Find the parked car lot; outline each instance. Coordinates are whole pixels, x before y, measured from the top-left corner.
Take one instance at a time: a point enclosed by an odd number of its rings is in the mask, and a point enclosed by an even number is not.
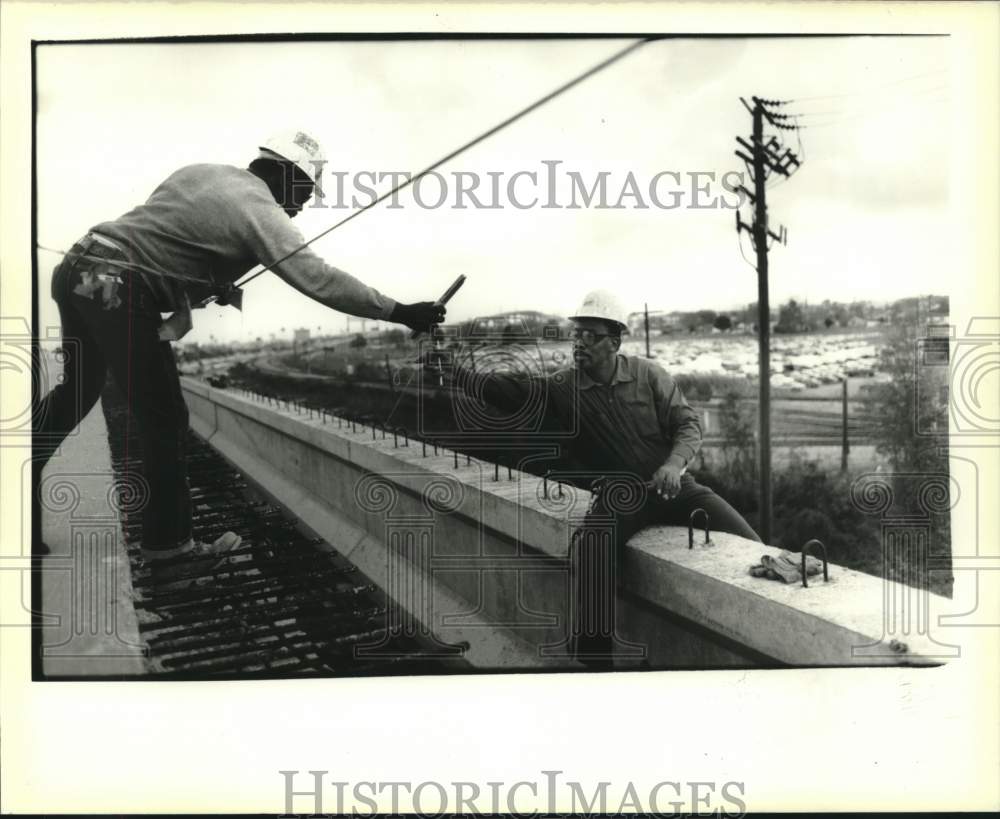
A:
[[[881,334],[856,333],[775,335],[771,339],[771,383],[774,388],[797,392],[839,382],[846,378],[873,378],[878,370],[878,350],[881,343]],[[721,336],[657,339],[651,346],[651,351],[658,362],[670,372],[691,374],[742,376],[755,382],[758,377],[758,342],[755,336]],[[639,338],[631,338],[623,344],[624,352],[634,355],[645,355],[645,341]]]

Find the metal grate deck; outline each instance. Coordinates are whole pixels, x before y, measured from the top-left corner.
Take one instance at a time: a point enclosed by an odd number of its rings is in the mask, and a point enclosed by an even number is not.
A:
[[[220,565],[217,558],[182,559],[176,570],[194,579],[194,587],[174,590],[167,584],[152,599],[149,572],[141,559],[141,528],[139,515],[123,516],[123,533],[131,568],[140,633],[149,647],[151,670],[158,675],[192,677],[245,677],[348,676],[453,672],[470,668],[462,658],[442,656],[413,638],[392,634],[394,657],[359,657],[354,649],[387,638],[386,595],[339,553],[319,550],[320,542],[302,533],[290,513],[259,498],[248,481],[209,446],[190,432],[188,462],[196,540],[211,541],[228,530],[241,535],[244,541]],[[141,441],[121,395],[110,382],[102,397],[115,475],[142,471]]]

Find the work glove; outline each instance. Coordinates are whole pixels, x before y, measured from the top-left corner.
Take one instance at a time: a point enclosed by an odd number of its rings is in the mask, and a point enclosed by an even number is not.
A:
[[[388,319],[392,322],[402,324],[408,327],[415,332],[428,332],[432,325],[442,323],[446,314],[446,309],[444,305],[440,305],[434,302],[420,302],[412,304],[397,303]]]
[[[216,304],[220,306],[234,306],[237,310],[242,311],[242,303],[243,293],[242,289],[238,288],[233,284],[229,283],[220,287],[216,293]]]
[[[759,564],[750,567],[750,574],[754,576],[780,580],[785,583],[796,583],[802,581],[801,564],[801,555],[783,549],[777,557],[766,555],[762,556]],[[806,557],[806,576],[818,575],[822,570],[822,561],[810,555]]]

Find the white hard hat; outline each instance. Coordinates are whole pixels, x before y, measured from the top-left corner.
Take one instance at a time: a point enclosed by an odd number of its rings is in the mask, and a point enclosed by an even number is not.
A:
[[[319,141],[307,133],[302,131],[291,130],[272,135],[260,148],[263,157],[271,157],[275,156],[293,163],[308,176],[311,181],[318,184],[326,158]]]
[[[593,318],[617,323],[623,331],[627,331],[627,314],[621,303],[615,295],[606,290],[594,290],[585,296],[581,305],[574,315],[569,316],[570,319]]]

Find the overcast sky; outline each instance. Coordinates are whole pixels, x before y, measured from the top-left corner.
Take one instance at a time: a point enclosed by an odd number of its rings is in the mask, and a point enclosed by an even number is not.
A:
[[[520,308],[567,314],[588,288],[614,288],[630,309],[726,309],[756,300],[756,275],[740,255],[732,208],[693,208],[690,174],[742,171],[734,137],[750,135],[750,116],[738,100],[741,95],[796,100],[783,108],[809,128],[784,134],[787,145],[805,158],[801,171],[769,192],[771,226],[786,225],[789,244],[771,253],[771,301],[882,299],[949,290],[948,174],[949,63],[947,38],[852,38],[834,39],[670,40],[649,44],[440,169],[449,182],[448,205],[455,205],[454,170],[481,174],[480,198],[489,201],[488,172],[501,173],[501,209],[419,208],[405,191],[396,209],[377,206],[314,245],[324,258],[402,302],[436,298],[460,272],[469,280],[450,306],[449,320]],[[310,130],[324,143],[332,169],[347,172],[345,197],[369,201],[350,181],[357,171],[415,172],[628,44],[609,41],[113,45],[41,46],[37,52],[39,243],[65,250],[93,224],[115,217],[145,200],[162,179],[183,165],[205,161],[246,166],[267,134],[286,127]],[[247,287],[243,314],[226,307],[197,311],[190,340],[248,339],[303,326],[341,332],[345,318],[305,298],[268,272]],[[610,205],[633,173],[647,209],[626,197],[623,208],[546,208],[545,161],[560,160],[556,202],[569,203],[568,170],[589,184],[605,170]],[[309,238],[350,213],[350,208],[307,209],[295,222]],[[47,288],[57,256],[40,252],[42,325],[58,322]],[[537,187],[522,178],[515,191],[522,204],[540,196],[539,206],[518,209],[506,199],[506,182],[520,169],[539,174]],[[657,191],[666,205],[679,190],[680,208],[657,209],[648,196],[649,181],[666,170],[682,178],[662,177]],[[730,195],[716,181],[698,203]],[[429,181],[421,190],[425,202],[438,198],[438,184]],[[337,204],[328,181],[326,205]]]

